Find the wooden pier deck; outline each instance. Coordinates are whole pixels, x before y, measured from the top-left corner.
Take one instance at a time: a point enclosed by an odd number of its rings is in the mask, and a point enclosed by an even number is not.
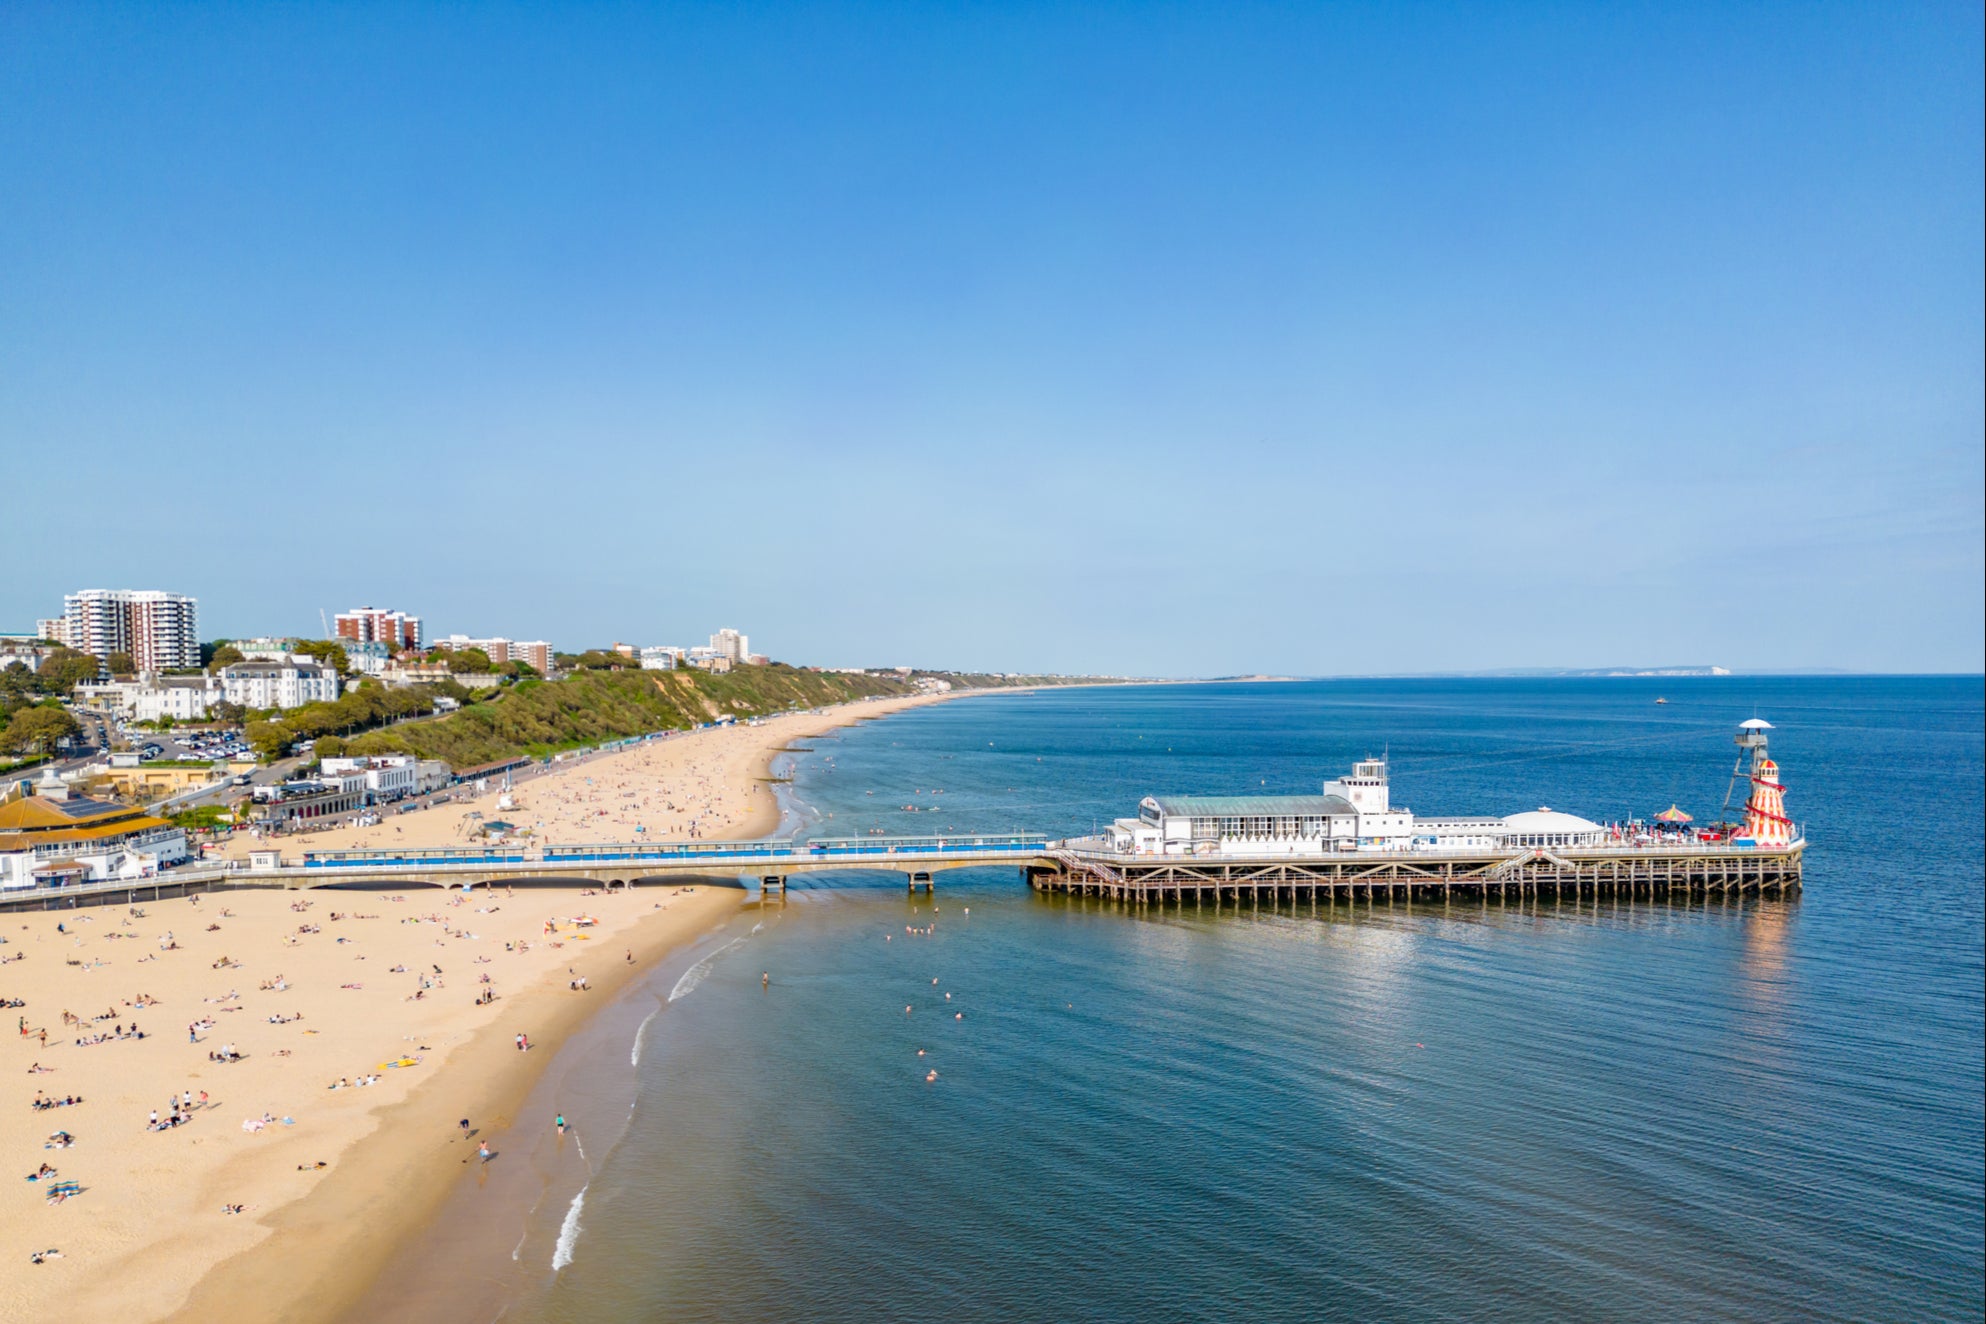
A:
[[[1800,892],[1804,840],[1782,849],[1658,847],[1551,849],[1470,853],[1412,852],[1273,857],[1136,855],[1064,845],[1047,853],[1054,866],[1029,865],[1028,881],[1036,891],[1146,903],[1213,901],[1294,902],[1332,900],[1571,897],[1790,896]]]

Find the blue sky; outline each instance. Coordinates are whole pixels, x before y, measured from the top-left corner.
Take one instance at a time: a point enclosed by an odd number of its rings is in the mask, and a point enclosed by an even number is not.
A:
[[[1368,672],[1698,661],[1754,669],[1981,670],[1983,641],[1982,32],[1978,5],[1425,5],[113,6],[13,4],[0,9],[0,444],[9,550],[0,627],[26,629],[74,587],[161,587],[197,594],[207,635],[315,630],[319,607],[399,606],[440,630],[586,643],[691,641],[729,624],[788,661],[1187,674]]]

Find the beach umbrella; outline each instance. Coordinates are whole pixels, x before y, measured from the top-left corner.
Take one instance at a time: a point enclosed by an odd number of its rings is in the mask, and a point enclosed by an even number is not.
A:
[[[1655,815],[1657,821],[1676,824],[1693,822],[1692,816],[1673,804],[1669,809]]]

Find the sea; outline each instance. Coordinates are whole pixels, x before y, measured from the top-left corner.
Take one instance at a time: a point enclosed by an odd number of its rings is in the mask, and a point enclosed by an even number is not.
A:
[[[811,739],[780,762],[792,826],[807,835],[1091,830],[1155,793],[1309,793],[1362,757],[1387,759],[1394,802],[1424,813],[1508,813],[1545,806],[1605,822],[1676,806],[1707,822],[1728,804],[1740,720],[1767,718],[1791,813],[1809,835],[1804,892],[1794,898],[1130,906],[1032,894],[1014,868],[943,872],[931,897],[884,873],[798,876],[787,901],[755,905],[627,994],[547,1079],[531,1107],[566,1111],[572,1132],[534,1140],[473,1315],[539,1324],[659,1321],[1972,1320],[1983,1316],[1982,1003],[1986,986],[1981,678],[1714,678],[1348,680],[1085,688],[965,697]]]

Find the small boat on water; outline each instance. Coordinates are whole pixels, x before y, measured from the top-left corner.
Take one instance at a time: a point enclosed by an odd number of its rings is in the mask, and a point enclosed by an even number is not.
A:
[[[1668,700],[1664,697],[1658,697],[1654,702],[1658,705],[1664,705],[1668,703]]]

